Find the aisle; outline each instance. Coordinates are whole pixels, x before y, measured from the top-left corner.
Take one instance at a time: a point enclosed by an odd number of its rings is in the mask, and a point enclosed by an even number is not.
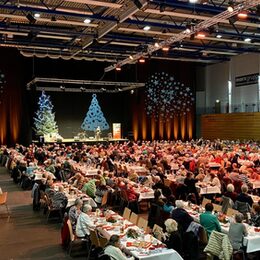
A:
[[[42,212],[33,212],[32,208],[31,192],[29,191],[24,191],[18,186],[14,184],[10,176],[5,168],[0,167],[0,186],[3,191],[8,191],[8,203],[11,213],[10,223],[6,222],[5,208],[1,206],[0,211],[0,258],[1,260],[8,259],[71,259],[61,247],[60,242],[60,224],[46,223],[46,219]]]

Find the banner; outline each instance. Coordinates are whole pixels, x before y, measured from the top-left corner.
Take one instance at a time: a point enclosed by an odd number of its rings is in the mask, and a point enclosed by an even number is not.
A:
[[[255,73],[255,74],[246,75],[237,77],[235,79],[235,86],[237,87],[250,85],[254,84],[258,84],[258,79],[259,73]]]
[[[121,139],[121,123],[113,123],[113,139]]]

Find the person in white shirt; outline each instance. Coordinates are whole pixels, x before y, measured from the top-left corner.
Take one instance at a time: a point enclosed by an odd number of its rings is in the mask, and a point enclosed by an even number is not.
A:
[[[210,173],[211,179],[211,184],[210,182],[211,186],[221,188],[221,184],[219,179],[214,173]]]
[[[78,218],[76,226],[76,233],[77,237],[82,238],[84,238],[90,235],[90,229],[94,229],[95,227],[94,223],[93,222],[89,216],[88,214],[92,211],[92,207],[88,204],[85,204],[83,207],[83,209]]]
[[[116,260],[127,260],[131,259],[131,260],[135,259],[133,257],[127,258],[125,254],[122,251],[122,249],[127,251],[127,249],[123,249],[121,246],[120,241],[120,237],[117,235],[112,235],[110,238],[108,243],[104,251],[104,253],[109,256],[110,256],[111,259]]]

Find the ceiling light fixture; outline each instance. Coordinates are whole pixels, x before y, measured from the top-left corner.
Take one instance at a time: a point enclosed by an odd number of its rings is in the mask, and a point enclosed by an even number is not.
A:
[[[91,20],[88,18],[87,17],[84,21],[85,24],[87,24],[91,23]]]
[[[157,48],[159,48],[159,43],[157,42],[153,45]]]
[[[145,63],[145,60],[142,56],[139,60],[139,63]]]
[[[169,51],[169,47],[167,46],[165,46],[161,49],[164,51]]]
[[[132,55],[130,55],[129,58],[131,60],[133,60],[134,59]]]
[[[228,4],[228,8],[227,9],[230,13],[234,11],[234,2],[233,1],[229,1]]]
[[[242,19],[246,19],[248,16],[249,15],[245,12],[241,12],[238,14],[238,18]]]
[[[198,0],[189,0],[189,3],[193,3],[194,4],[198,2]]]
[[[34,16],[34,18],[40,18],[41,14],[40,16],[40,13],[35,13]]]
[[[201,32],[197,33],[196,37],[197,35],[197,38],[205,38],[206,37],[205,33]]]
[[[143,29],[144,31],[148,31],[152,28],[151,27],[147,25],[147,27],[146,25]]]
[[[117,66],[116,69],[116,71],[121,71],[121,67],[119,66]]]
[[[217,34],[216,37],[216,38],[221,39],[222,37],[222,35],[221,34]]]
[[[249,43],[250,42],[253,40],[250,38],[245,38],[244,41],[245,42]]]

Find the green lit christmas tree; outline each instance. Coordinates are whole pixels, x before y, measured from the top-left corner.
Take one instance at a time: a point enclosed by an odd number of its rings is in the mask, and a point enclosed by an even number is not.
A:
[[[39,108],[37,112],[36,113],[36,117],[34,117],[34,121],[35,131],[37,135],[39,135],[56,134],[58,133],[58,129],[57,124],[55,120],[55,113],[51,111],[54,109],[49,96],[48,94],[47,96],[43,90],[42,93],[40,97],[38,102]]]

